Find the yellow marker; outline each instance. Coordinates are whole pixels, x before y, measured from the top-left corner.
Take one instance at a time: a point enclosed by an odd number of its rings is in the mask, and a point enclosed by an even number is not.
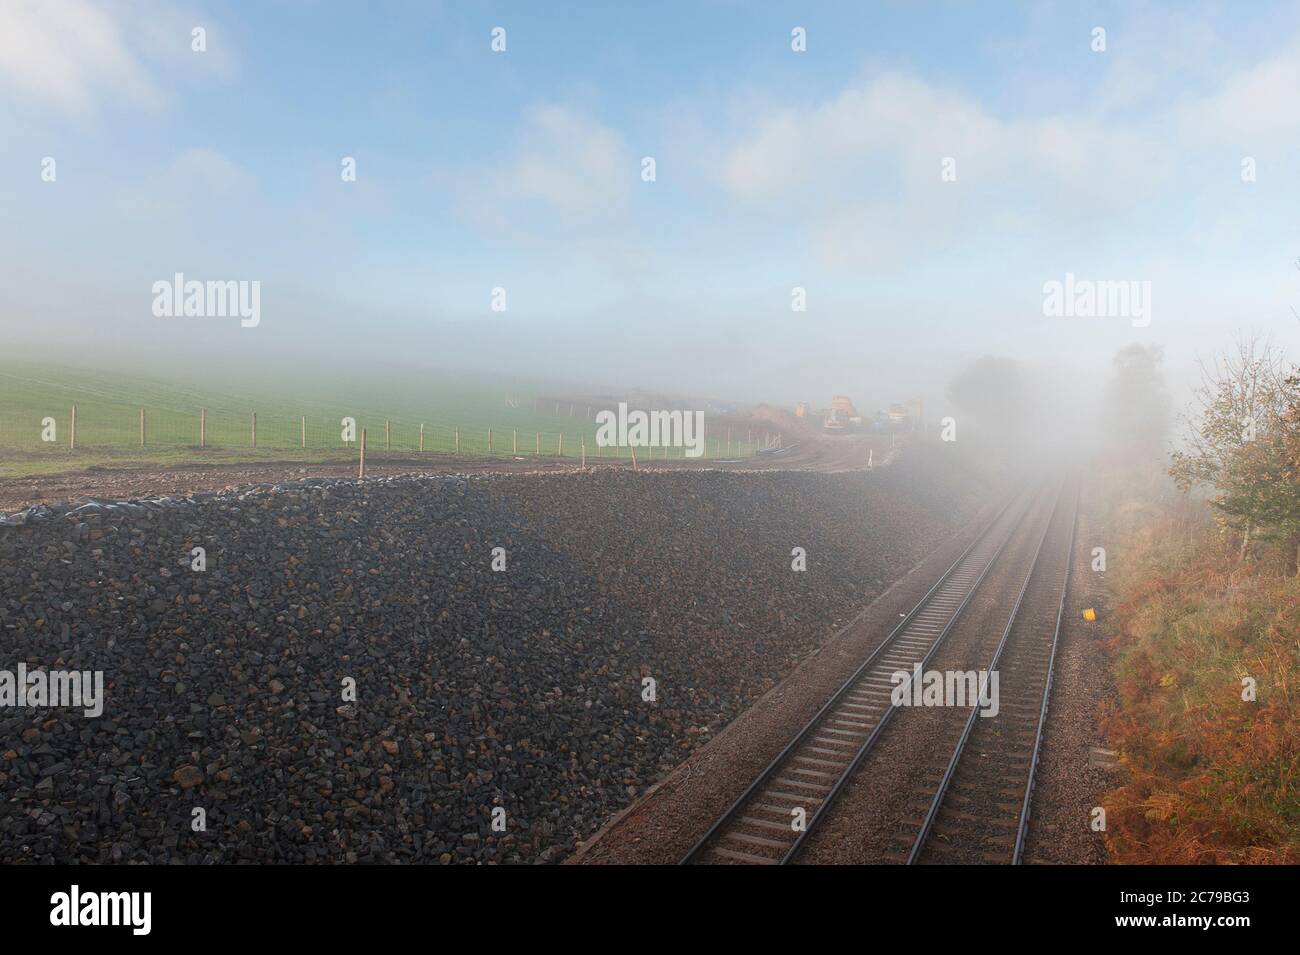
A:
[[[1096,620],[1096,611],[1092,608],[1084,609],[1083,618],[1091,623]]]

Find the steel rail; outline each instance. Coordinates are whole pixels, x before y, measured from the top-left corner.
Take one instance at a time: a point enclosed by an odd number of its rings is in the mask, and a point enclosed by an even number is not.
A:
[[[1035,549],[1034,556],[1020,588],[1006,625],[987,668],[984,678],[980,681],[977,695],[962,731],[906,860],[907,865],[915,864],[927,841],[976,722],[979,717],[979,702],[983,697],[989,676],[996,668],[1018,618],[1019,612],[1033,576],[1038,567],[1043,548],[1051,530],[1064,493],[1063,484],[1057,494],[1052,510]]]
[[[1030,491],[1025,489],[1011,497],[912,609],[796,735],[710,827],[683,858],[680,864],[692,864],[726,825],[732,822],[748,802],[820,725],[822,721],[857,684],[860,680],[927,606],[935,595],[979,545],[985,540],[1014,504],[1030,496]],[[890,707],[854,757],[793,845],[779,861],[783,864],[791,861],[830,803],[856,768],[892,712]],[[1031,509],[1032,499],[999,545],[935,641],[925,659],[941,644],[984,578]],[[841,633],[855,625],[856,620],[840,631]]]
[[[1079,505],[1082,487],[1082,479],[1076,479],[1076,492],[1071,518],[1067,561],[1047,669],[1047,674],[1026,788],[1017,829],[1017,835],[1012,858],[1012,865],[1020,865],[1031,811],[1031,803],[1051,693],[1054,664],[1073,565]]]

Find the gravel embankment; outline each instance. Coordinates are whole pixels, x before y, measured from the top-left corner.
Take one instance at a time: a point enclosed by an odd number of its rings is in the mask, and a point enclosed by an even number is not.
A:
[[[63,513],[0,530],[0,668],[103,670],[106,700],[101,718],[68,709],[0,708],[0,861],[141,862],[547,861],[557,859],[749,705],[846,619],[968,519],[978,493],[966,476],[936,466],[919,450],[913,460],[867,475],[594,472],[590,474],[399,478],[248,489],[175,508]],[[807,548],[809,573],[790,572],[790,549]],[[491,570],[493,547],[506,548],[507,571]],[[657,702],[642,701],[642,679],[657,680]],[[207,549],[207,570],[190,569],[195,546]],[[493,807],[505,808],[505,832],[492,830]],[[195,808],[206,812],[207,832],[192,831]],[[348,679],[356,680],[356,703],[341,695]]]

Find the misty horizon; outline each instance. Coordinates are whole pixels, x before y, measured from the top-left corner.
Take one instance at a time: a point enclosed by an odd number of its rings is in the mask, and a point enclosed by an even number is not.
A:
[[[297,17],[289,7],[149,11],[132,3],[67,3],[67,22],[7,4],[0,36],[0,197],[9,227],[0,236],[0,332],[10,349],[53,360],[82,353],[103,362],[159,361],[213,368],[372,365],[712,396],[737,402],[823,405],[840,392],[871,408],[918,396],[937,406],[954,372],[979,355],[1009,356],[1038,376],[1077,384],[1065,405],[1099,394],[1114,353],[1131,343],[1162,346],[1169,389],[1181,400],[1196,379],[1194,358],[1226,347],[1234,333],[1265,334],[1290,353],[1300,350],[1300,280],[1290,212],[1298,195],[1284,158],[1300,141],[1300,121],[1277,109],[1300,75],[1300,15],[1284,5],[1246,22],[1208,6],[1194,19],[1180,6],[1120,6],[1019,18],[973,10],[810,11],[799,17],[805,48],[796,52],[783,11],[677,7],[692,26],[659,43],[673,7],[641,19],[592,8],[567,21],[529,10],[386,7],[384,18]],[[224,319],[154,316],[152,286],[178,273],[199,281],[261,283],[261,322],[252,329]],[[1146,283],[1148,318],[1048,316],[1047,287],[1068,280]],[[329,67],[345,43],[360,74]],[[1105,50],[1092,50],[1094,21],[1107,23]],[[97,58],[79,57],[68,39],[96,43]],[[489,49],[496,24],[507,23],[505,50]],[[191,50],[191,30],[202,23],[205,49]]]

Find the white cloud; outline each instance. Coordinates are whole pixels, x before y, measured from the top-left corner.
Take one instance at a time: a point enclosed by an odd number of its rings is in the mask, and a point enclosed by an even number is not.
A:
[[[74,115],[88,115],[103,107],[119,106],[157,108],[169,99],[158,77],[165,72],[168,88],[183,83],[187,77],[230,79],[237,71],[237,56],[226,29],[210,16],[194,10],[130,0],[3,0],[0,4],[0,95],[9,90],[15,102]],[[191,48],[193,28],[205,28],[207,50],[200,53]]]
[[[1178,112],[1182,134],[1191,141],[1238,145],[1245,149],[1293,144],[1300,133],[1300,112],[1295,107],[1295,100],[1300,88],[1300,44],[1292,43],[1288,49],[1279,55],[1242,70],[1228,78],[1216,93],[1184,102]]]
[[[174,162],[169,174],[171,181],[176,184],[197,188],[213,194],[222,194],[245,185],[250,179],[249,174],[240,166],[220,153],[204,147],[185,149]]]
[[[955,158],[959,180],[988,185],[990,179],[1008,177],[1012,172],[1049,177],[1056,186],[1096,194],[1098,185],[1137,181],[1149,186],[1153,178],[1147,174],[1160,154],[1149,140],[1119,125],[1072,114],[1011,122],[992,116],[976,100],[910,76],[889,72],[848,89],[810,113],[805,121],[795,110],[778,109],[760,120],[757,131],[733,149],[723,179],[734,196],[746,200],[770,198],[809,187],[822,191],[856,180],[858,193],[869,192],[884,172],[910,190],[925,192],[943,188],[939,167],[944,157]],[[879,163],[870,169],[875,175],[863,177],[864,163]]]
[[[163,172],[135,185],[121,189],[117,197],[117,205],[123,214],[136,218],[161,220],[187,217],[193,212],[206,206],[212,209],[245,192],[255,183],[251,174],[241,166],[219,152],[206,148],[191,148],[183,151]]]
[[[74,114],[88,113],[104,100],[123,99],[134,105],[155,106],[162,97],[143,66],[127,47],[117,19],[87,0],[6,0],[0,6],[0,86],[7,86],[21,97]]]
[[[966,94],[896,70],[861,78],[824,101],[806,108],[772,106],[758,114],[724,152],[718,179],[739,208],[796,217],[819,261],[838,268],[892,269],[963,240],[984,243],[998,222],[1015,222],[1021,236],[1035,233],[1079,245],[1082,230],[1124,230],[1141,204],[1169,196],[1176,187],[1183,202],[1196,200],[1173,172],[1207,162],[1197,148],[1217,143],[1278,147],[1300,140],[1300,113],[1286,107],[1300,87],[1300,45],[1293,44],[1280,55],[1201,84],[1208,92],[1171,99],[1136,118],[1112,97],[1056,113],[1002,118]],[[942,182],[939,166],[945,156],[956,159],[957,183]]]
[[[562,214],[584,218],[603,215],[621,208],[628,194],[626,185],[632,181],[636,169],[619,135],[611,129],[597,124],[562,107],[550,106],[537,109],[531,116],[531,126],[522,154],[501,182],[509,197],[544,200]]]
[[[232,78],[238,71],[237,47],[233,41],[234,31],[205,11],[169,4],[165,7],[147,0],[115,0],[125,22],[124,28],[137,40],[139,50],[148,60],[172,71],[173,76],[193,75],[197,77],[207,74],[224,79]],[[205,30],[206,49],[202,53],[192,50],[192,32],[196,27]]]
[[[888,73],[850,88],[809,112],[786,108],[774,110],[759,120],[754,134],[733,149],[724,167],[723,182],[737,196],[748,201],[769,199],[810,186],[818,188],[860,174],[865,161],[885,160],[888,173],[913,182],[937,181],[941,157],[959,156],[972,170],[1004,161],[994,152],[1005,135],[999,123],[968,98],[900,73]]]
[[[564,106],[548,105],[531,109],[511,160],[472,177],[470,214],[482,223],[506,232],[527,232],[531,215],[538,212],[567,226],[590,226],[614,221],[626,210],[632,190],[639,181],[639,166],[618,132]]]

